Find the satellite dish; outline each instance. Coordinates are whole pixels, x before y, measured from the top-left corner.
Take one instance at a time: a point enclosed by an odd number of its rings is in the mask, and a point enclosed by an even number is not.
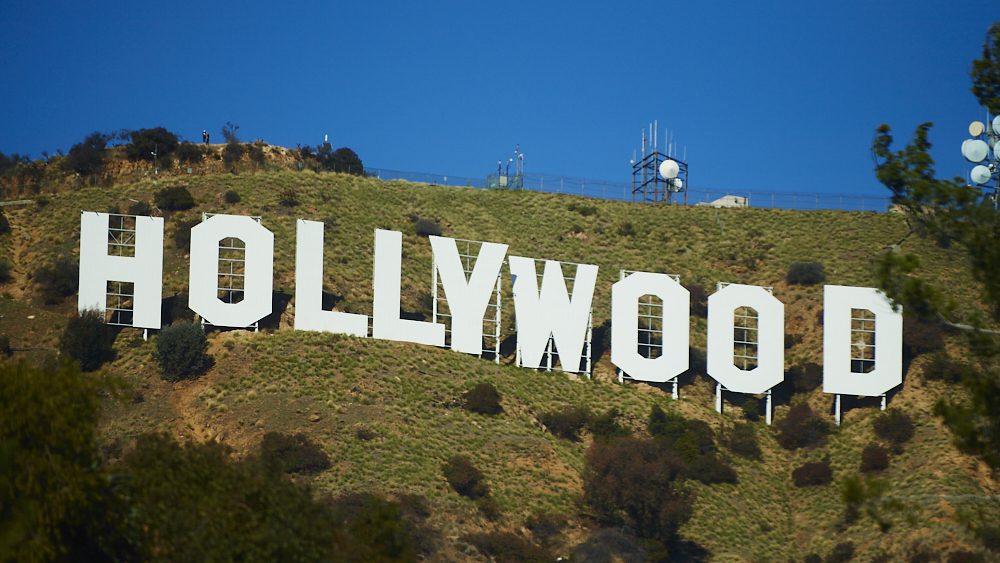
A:
[[[985,159],[989,151],[989,147],[984,141],[976,139],[977,140],[966,140],[962,146],[962,153],[965,158],[971,162],[980,162]]]
[[[676,178],[679,172],[679,166],[674,160],[664,160],[659,166],[659,172],[662,178],[667,180]]]
[[[992,129],[994,133],[1000,133],[1000,115],[999,115],[995,117],[994,118],[992,122]]]
[[[977,120],[970,123],[968,129],[970,136],[977,137],[983,133],[985,129],[985,124]]]
[[[676,178],[673,180],[673,184],[678,190],[682,189],[684,184],[682,179],[680,178]]]
[[[973,182],[980,185],[985,184],[990,180],[992,174],[988,166],[978,165],[971,170],[970,177]]]
[[[994,145],[993,147],[994,159],[1000,161],[1000,140],[998,140]]]

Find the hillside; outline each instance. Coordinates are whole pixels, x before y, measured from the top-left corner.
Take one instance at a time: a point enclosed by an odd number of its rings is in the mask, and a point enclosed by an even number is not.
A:
[[[429,499],[430,523],[443,537],[439,560],[471,556],[461,537],[480,528],[522,532],[526,518],[542,510],[567,515],[570,521],[557,540],[557,554],[566,555],[598,529],[581,501],[583,459],[591,437],[575,442],[553,436],[538,421],[542,414],[570,404],[598,412],[619,408],[625,424],[642,433],[652,405],[706,422],[719,432],[743,419],[739,396],[728,396],[725,415],[713,411],[713,387],[702,371],[706,319],[692,315],[693,370],[681,378],[681,401],[655,386],[618,383],[602,345],[592,380],[513,367],[429,347],[293,331],[295,219],[302,218],[326,222],[325,286],[340,310],[371,314],[373,229],[403,231],[403,310],[426,315],[432,257],[428,241],[413,232],[416,217],[438,222],[445,237],[507,243],[511,254],[599,265],[593,308],[594,326],[602,333],[610,313],[610,288],[622,269],[679,274],[682,284],[712,293],[718,281],[771,286],[786,308],[786,368],[822,360],[822,286],[789,285],[784,278],[792,261],[822,262],[829,284],[873,286],[873,260],[908,232],[902,215],[848,212],[645,207],[552,194],[447,188],[313,172],[275,171],[244,175],[201,175],[65,191],[48,196],[44,204],[5,209],[13,232],[0,238],[1,254],[15,265],[0,304],[0,334],[9,336],[16,358],[51,356],[66,321],[75,311],[75,296],[48,306],[38,297],[32,272],[60,256],[78,255],[79,211],[124,210],[167,186],[185,185],[195,197],[196,207],[166,216],[164,298],[187,292],[187,258],[174,239],[175,230],[206,212],[258,215],[275,236],[274,288],[284,309],[262,332],[212,331],[209,340],[215,366],[194,381],[163,382],[149,343],[134,329],[121,330],[115,345],[119,357],[106,368],[131,383],[133,401],[107,401],[102,440],[115,452],[140,433],[159,429],[185,439],[222,441],[244,456],[253,452],[266,431],[305,432],[330,455],[334,466],[313,479],[322,492],[376,491],[390,496],[413,492]],[[931,410],[936,397],[961,393],[955,386],[923,377],[929,354],[917,355],[889,406],[911,414],[917,431],[882,477],[890,484],[883,513],[892,525],[885,533],[869,516],[843,526],[838,481],[857,472],[861,449],[870,442],[878,402],[848,400],[844,423],[821,449],[787,451],[761,421],[756,423],[764,455],[761,462],[730,456],[739,481],[735,484],[688,483],[696,495],[694,516],[680,532],[719,561],[800,560],[809,553],[828,554],[836,543],[852,541],[861,561],[883,552],[898,560],[922,547],[941,553],[978,546],[962,519],[984,509],[993,518],[1000,487],[980,463],[959,453]],[[441,473],[441,462],[458,453],[471,457],[484,474],[503,515],[492,522],[450,488]],[[956,298],[975,294],[960,255],[912,238],[901,244],[919,248],[925,267],[934,269]],[[461,409],[462,393],[481,380],[494,384],[503,396],[503,413],[492,418]],[[833,398],[817,390],[793,394],[787,381],[777,395],[775,419],[782,418],[791,404],[805,401],[828,420]],[[798,488],[792,485],[791,469],[828,456],[835,473],[832,485]],[[504,337],[513,335],[513,305],[504,308]],[[227,190],[239,192],[239,203],[224,204]]]

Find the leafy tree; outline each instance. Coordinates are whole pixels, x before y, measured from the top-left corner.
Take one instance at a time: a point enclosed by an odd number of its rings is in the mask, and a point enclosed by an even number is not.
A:
[[[316,148],[315,156],[322,170],[359,175],[363,175],[364,171],[363,164],[359,156],[350,148],[344,147],[333,150],[329,143],[324,143]]]
[[[784,417],[775,422],[774,426],[778,443],[784,448],[792,450],[802,448],[811,448],[824,444],[830,429],[826,422],[815,415],[807,403],[803,402],[792,406]]]
[[[95,311],[86,311],[80,315],[73,318],[68,322],[59,342],[59,349],[61,353],[78,362],[81,369],[87,372],[96,370],[104,363],[115,358],[113,347],[115,336],[110,326],[105,323],[101,315]]]
[[[157,338],[155,355],[162,368],[162,378],[169,381],[173,381],[193,377],[203,372],[211,363],[211,357],[207,353],[208,344],[204,332],[200,326],[189,322],[180,322],[163,329]]]
[[[143,560],[130,543],[122,540],[124,513],[117,508],[116,496],[102,472],[96,440],[101,392],[112,388],[110,381],[93,375],[84,375],[68,362],[56,367],[33,367],[24,362],[14,363],[0,363],[0,476],[0,552],[5,560],[37,561],[50,560]]]
[[[67,169],[82,175],[91,175],[99,172],[104,168],[107,150],[108,136],[99,132],[93,132],[82,141],[72,146],[62,164]]]
[[[973,61],[971,72],[972,84],[972,92],[980,102],[984,106],[994,115],[1000,114],[1000,20],[991,26],[987,33],[987,38],[983,47],[982,58],[977,60]]]
[[[1000,214],[991,201],[977,190],[966,187],[960,179],[946,180],[936,178],[929,140],[930,122],[917,127],[912,143],[899,150],[892,150],[893,137],[889,125],[878,127],[873,147],[877,178],[892,192],[894,204],[906,213],[910,233],[880,258],[877,270],[880,285],[894,302],[903,305],[909,314],[943,323],[962,332],[967,339],[972,359],[962,381],[968,392],[966,399],[941,399],[934,409],[952,430],[958,447],[964,452],[978,455],[994,468],[1000,468],[1000,358],[1000,333],[996,328],[1000,322],[1000,246],[995,242],[1000,236]],[[907,240],[913,236],[930,239],[942,246],[957,248],[966,258],[969,272],[979,289],[979,300],[986,312],[981,312],[979,306],[962,307],[934,282],[935,273],[922,269],[919,257],[905,248]],[[974,61],[972,67],[972,90],[981,104],[1000,114],[1000,21],[989,29],[981,60]]]
[[[227,144],[239,144],[240,140],[238,136],[239,125],[232,122],[227,121],[223,126],[221,130],[222,135]]]
[[[194,206],[194,200],[192,195],[186,187],[182,186],[173,186],[157,191],[154,195],[154,199],[157,207],[164,210],[169,210],[176,211],[189,209]]]
[[[165,158],[178,149],[179,143],[177,135],[162,127],[149,128],[130,132],[130,142],[125,149],[126,157],[133,161],[145,161],[152,162],[156,159]]]

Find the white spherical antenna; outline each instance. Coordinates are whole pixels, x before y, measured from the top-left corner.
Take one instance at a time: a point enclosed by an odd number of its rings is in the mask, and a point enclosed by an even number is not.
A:
[[[980,162],[986,158],[990,147],[982,140],[974,139],[976,140],[966,140],[962,146],[962,153],[965,158],[971,162]]]
[[[997,115],[992,121],[992,129],[994,133],[1000,133],[1000,115]]]
[[[983,133],[985,129],[985,124],[977,120],[970,123],[968,129],[970,136],[977,137]]]
[[[673,180],[673,184],[678,190],[682,189],[684,184],[682,179],[680,178],[676,178]]]
[[[970,177],[973,182],[980,185],[985,184],[991,179],[991,171],[987,166],[981,165],[977,165],[971,170]]]
[[[993,146],[994,161],[995,160],[1000,161],[1000,140],[998,140]]]
[[[662,178],[667,180],[676,178],[679,172],[679,166],[674,160],[664,160],[659,166],[659,172]]]

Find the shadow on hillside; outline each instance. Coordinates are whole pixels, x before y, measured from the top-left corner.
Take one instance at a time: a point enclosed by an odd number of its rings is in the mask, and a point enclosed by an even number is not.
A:
[[[264,330],[278,330],[281,318],[288,306],[292,298],[292,294],[278,291],[272,291],[271,313],[259,321],[259,329]]]

